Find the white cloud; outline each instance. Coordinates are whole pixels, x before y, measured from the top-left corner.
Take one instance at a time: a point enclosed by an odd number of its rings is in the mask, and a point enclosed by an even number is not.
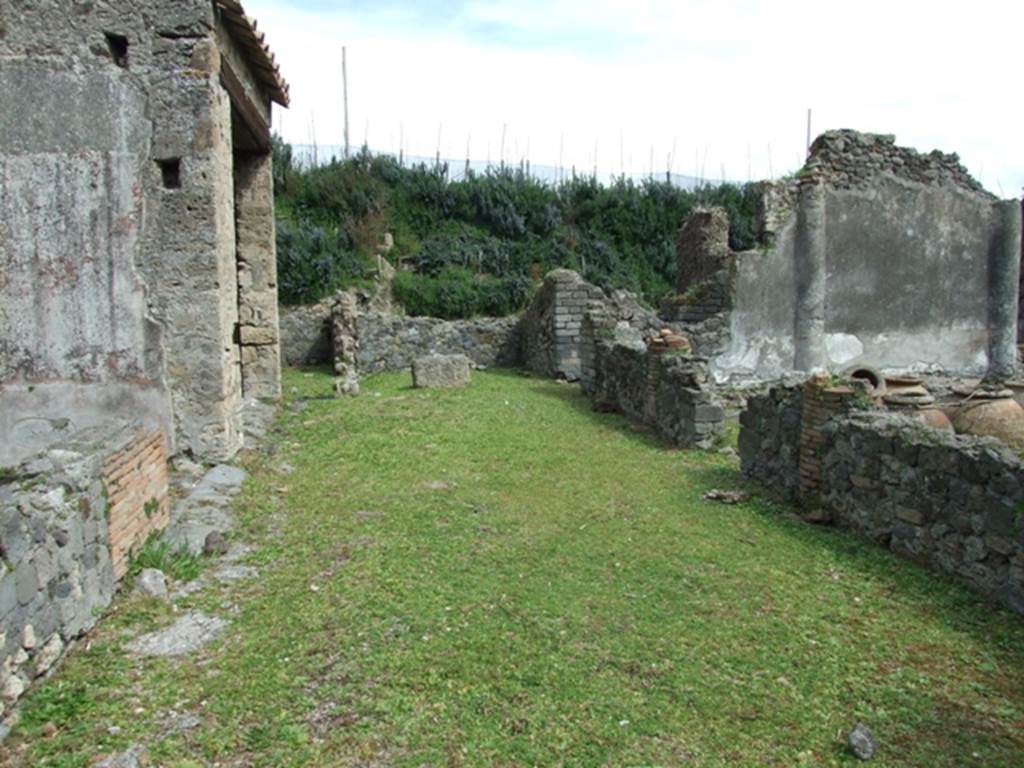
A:
[[[280,118],[285,137],[295,143],[308,142],[312,118],[319,144],[342,143],[340,50],[346,44],[349,54],[351,131],[353,143],[397,152],[400,131],[411,154],[434,155],[441,129],[441,154],[462,157],[470,134],[473,157],[498,159],[503,126],[507,125],[506,160],[515,161],[529,153],[532,163],[557,164],[564,134],[563,164],[589,169],[596,163],[604,170],[648,171],[652,147],[657,171],[664,170],[667,155],[676,146],[675,171],[689,174],[703,166],[708,177],[756,178],[795,170],[802,160],[807,107],[814,108],[814,130],[847,127],[895,134],[902,145],[959,152],[967,168],[995,192],[1015,197],[1024,185],[1024,158],[1019,150],[1024,132],[1024,103],[1020,91],[1019,37],[1024,26],[1024,3],[977,0],[971,4],[913,0],[805,1],[701,0],[545,0],[474,0],[435,16],[417,2],[413,14],[394,1],[370,10],[322,10],[295,10],[298,2],[247,0],[247,11],[258,19],[292,87],[293,107]]]

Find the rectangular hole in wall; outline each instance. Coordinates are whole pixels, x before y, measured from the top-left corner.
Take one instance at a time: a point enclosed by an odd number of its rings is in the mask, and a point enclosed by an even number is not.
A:
[[[106,31],[105,35],[107,43],[112,59],[117,66],[124,68],[128,68],[128,54],[129,44],[126,36]]]
[[[177,189],[181,188],[181,164],[180,157],[157,161],[160,167],[163,187],[166,189]]]

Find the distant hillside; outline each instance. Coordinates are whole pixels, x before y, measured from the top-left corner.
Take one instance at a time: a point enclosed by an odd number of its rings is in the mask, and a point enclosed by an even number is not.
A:
[[[653,303],[670,291],[675,275],[675,236],[689,212],[699,205],[720,205],[730,213],[732,246],[737,250],[752,247],[755,198],[750,187],[727,184],[695,190],[682,189],[663,180],[620,180],[606,186],[589,177],[574,177],[556,185],[541,182],[519,169],[492,169],[451,181],[447,165],[402,167],[394,157],[361,152],[350,159],[315,168],[295,168],[289,146],[275,140],[275,169],[279,286],[282,304],[312,303],[342,287],[368,279],[375,272],[377,248],[388,232],[395,240],[388,259],[399,268],[394,293],[410,313],[447,317],[508,314],[524,307],[543,274],[556,267],[572,268],[605,289],[629,288]]]

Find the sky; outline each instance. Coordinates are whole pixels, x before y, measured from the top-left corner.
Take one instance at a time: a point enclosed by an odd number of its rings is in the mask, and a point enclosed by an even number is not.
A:
[[[804,162],[809,108],[813,135],[834,127],[893,134],[900,145],[958,153],[967,169],[999,197],[1019,197],[1024,189],[1024,3],[1019,0],[842,0],[449,0],[246,0],[245,7],[265,34],[291,88],[291,109],[274,111],[275,128],[292,144],[338,145],[343,142],[341,50],[347,48],[351,143],[397,154],[498,161],[521,162],[619,174],[672,173],[738,181],[772,178],[797,170]]]

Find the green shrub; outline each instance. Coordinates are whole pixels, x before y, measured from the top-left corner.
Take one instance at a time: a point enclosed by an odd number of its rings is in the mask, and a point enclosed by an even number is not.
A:
[[[290,168],[290,154],[275,144],[275,155],[288,165],[277,190],[280,295],[285,303],[310,303],[349,283],[367,278],[372,268],[375,235],[389,230],[395,237],[394,262],[414,268],[415,274],[400,273],[395,294],[410,313],[462,318],[481,313],[503,314],[522,307],[536,282],[557,266],[578,270],[590,281],[608,290],[624,288],[640,293],[652,306],[669,293],[676,280],[676,234],[690,212],[698,206],[719,205],[730,215],[730,245],[738,251],[755,247],[754,222],[757,198],[751,186],[724,185],[689,191],[652,178],[639,183],[622,178],[606,186],[589,177],[572,177],[557,185],[542,183],[518,169],[500,168],[451,182],[446,164],[402,166],[392,157],[371,155],[364,147],[355,157],[303,172]]]
[[[531,282],[525,277],[496,278],[485,276],[474,276],[471,271],[458,267],[450,267],[436,276],[424,275],[411,272],[401,272],[396,275],[393,285],[394,296],[405,308],[410,315],[454,319],[467,318],[479,315],[490,316],[506,316],[524,308],[532,295]]]
[[[356,251],[351,237],[346,230],[333,227],[325,227],[305,221],[297,223],[277,221],[277,254],[279,299],[284,305],[314,303],[346,285],[372,277],[374,266],[372,260]]]

